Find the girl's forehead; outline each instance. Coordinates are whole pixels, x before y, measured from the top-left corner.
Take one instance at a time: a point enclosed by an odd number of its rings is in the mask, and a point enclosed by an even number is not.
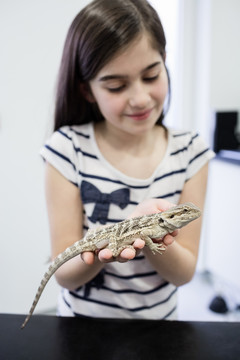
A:
[[[150,37],[144,34],[133,41],[123,50],[118,52],[98,73],[97,77],[114,72],[120,73],[131,72],[131,70],[138,70],[140,71],[146,68],[153,63],[157,62],[162,61],[162,57],[158,50],[153,47]]]

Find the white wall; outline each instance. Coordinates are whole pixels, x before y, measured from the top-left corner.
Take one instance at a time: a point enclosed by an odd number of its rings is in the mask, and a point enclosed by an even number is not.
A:
[[[182,12],[181,20],[182,48],[182,73],[181,82],[183,103],[182,108],[182,122],[190,127],[196,127],[207,139],[209,136],[209,123],[211,120],[212,111],[219,110],[240,110],[240,72],[239,68],[240,58],[240,24],[239,20],[240,12],[240,2],[237,0],[183,0],[180,7]]]
[[[43,164],[38,154],[39,150],[43,143],[52,118],[53,102],[53,91],[61,53],[66,33],[71,21],[78,11],[87,1],[80,2],[76,0],[69,2],[62,0],[38,1],[26,0],[8,0],[0,4],[0,129],[0,239],[1,243],[0,260],[0,287],[1,291],[0,302],[0,312],[18,313],[27,312],[41,278],[46,268],[46,262],[50,254],[48,228],[44,196],[43,181]],[[55,306],[57,289],[55,281],[51,281],[42,300],[39,305],[38,310]]]
[[[240,110],[240,71],[239,67],[240,61],[240,23],[239,19],[240,15],[240,4],[239,0],[212,0],[212,12],[211,19],[212,23],[211,46],[211,84],[210,89],[211,107],[221,110],[235,109]]]

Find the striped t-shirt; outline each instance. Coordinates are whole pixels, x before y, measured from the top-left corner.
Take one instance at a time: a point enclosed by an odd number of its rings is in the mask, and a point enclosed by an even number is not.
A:
[[[83,205],[84,233],[89,229],[104,224],[112,224],[126,219],[133,211],[137,204],[148,198],[162,198],[177,204],[186,181],[199,171],[214,155],[199,135],[191,132],[181,132],[168,129],[168,146],[164,157],[160,162],[151,177],[144,179],[139,179],[127,176],[112,166],[101,153],[95,140],[93,123],[77,126],[65,126],[54,132],[41,151],[42,157],[52,165],[71,182],[78,187]],[[62,316],[81,316],[119,318],[166,319],[176,319],[177,295],[177,290],[174,285],[161,278],[144,256],[141,255],[126,263],[115,262],[106,264],[98,276],[89,283],[73,291],[62,289],[59,299],[58,314]]]

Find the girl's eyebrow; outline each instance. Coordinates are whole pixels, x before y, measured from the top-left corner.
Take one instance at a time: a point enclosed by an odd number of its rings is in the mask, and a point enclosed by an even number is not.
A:
[[[106,81],[116,79],[125,79],[129,76],[126,75],[114,74],[110,75],[107,75],[99,78],[99,81]],[[152,64],[151,64],[142,70],[141,72],[144,73],[144,72],[149,70],[155,67],[160,64],[161,64],[161,61],[157,61],[159,62],[156,62]]]

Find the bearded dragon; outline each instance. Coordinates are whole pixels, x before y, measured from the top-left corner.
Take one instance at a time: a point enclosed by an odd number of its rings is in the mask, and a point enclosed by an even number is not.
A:
[[[112,251],[113,257],[117,257],[124,248],[133,248],[132,245],[135,239],[140,238],[145,241],[145,245],[149,247],[153,253],[162,253],[166,248],[162,242],[153,242],[152,239],[161,239],[167,234],[186,225],[200,216],[201,212],[199,208],[189,202],[181,205],[175,206],[166,211],[127,219],[116,224],[105,227],[89,230],[86,234],[84,238],[76,242],[56,257],[50,265],[44,276],[38,289],[28,315],[27,316],[21,327],[23,329],[33,313],[43,291],[49,280],[52,276],[64,263],[86,251],[90,251],[94,252],[103,248],[107,248]]]

